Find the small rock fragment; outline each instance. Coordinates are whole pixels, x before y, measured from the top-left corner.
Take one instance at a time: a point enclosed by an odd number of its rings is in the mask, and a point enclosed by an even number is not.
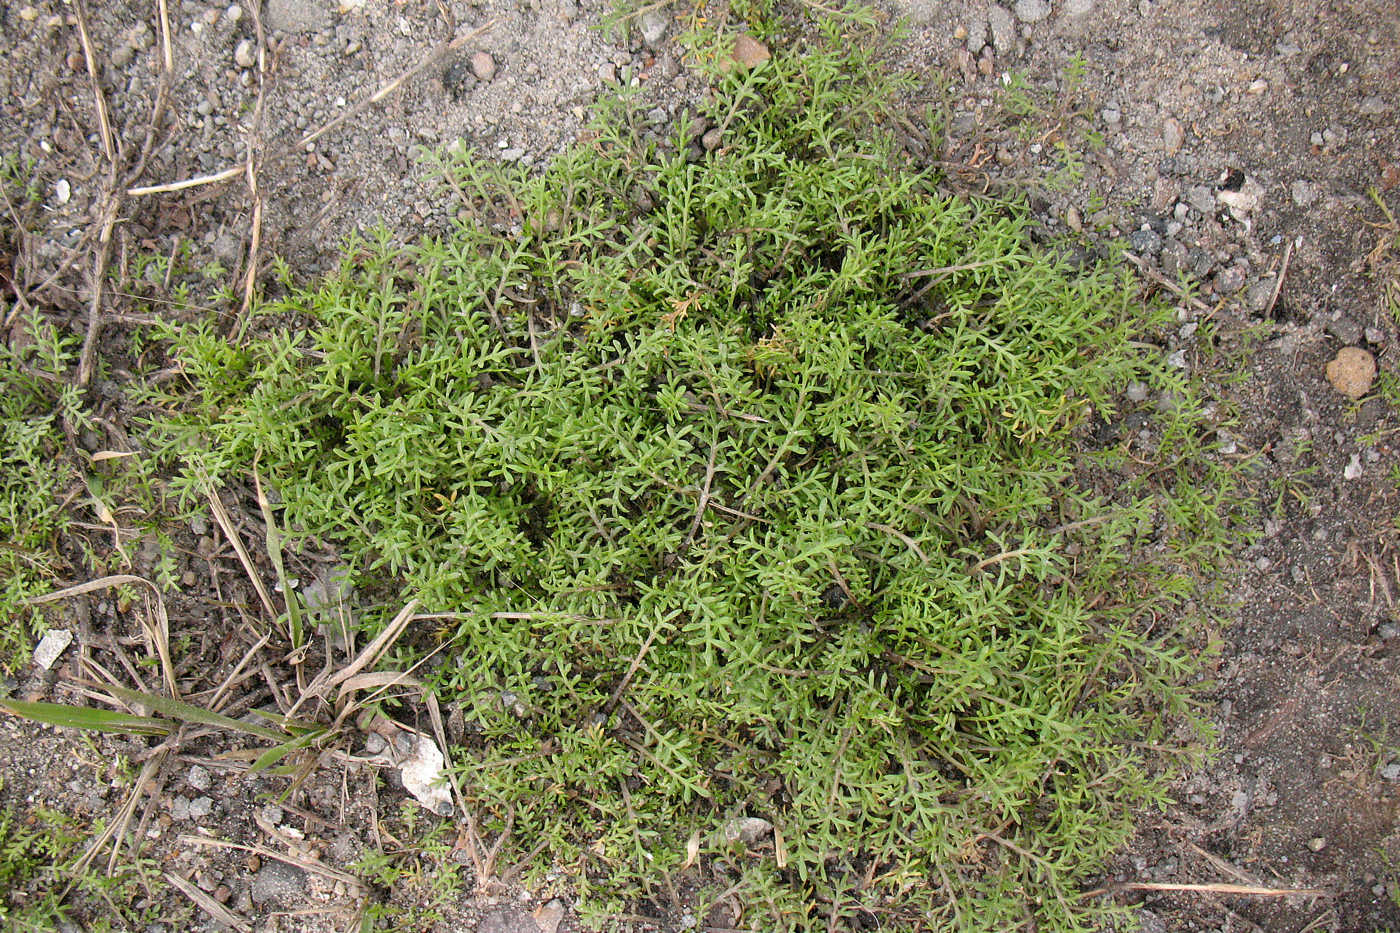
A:
[[[1394,782],[1400,780],[1400,762],[1391,762],[1380,769],[1380,777],[1385,780]],[[1396,637],[1392,635],[1389,637]]]
[[[597,74],[600,80],[606,84],[616,84],[618,80],[618,76],[616,66],[610,62],[606,62],[598,68]]]
[[[1370,390],[1376,375],[1376,364],[1373,356],[1367,351],[1359,347],[1343,347],[1333,360],[1326,365],[1326,378],[1338,392],[1352,399],[1359,399]]]
[[[1201,185],[1190,187],[1184,194],[1185,202],[1193,209],[1203,215],[1210,215],[1215,209],[1215,195],[1208,186]]]
[[[1327,841],[1324,836],[1312,837],[1308,842],[1308,848],[1314,852],[1319,852],[1326,847]]]
[[[1137,913],[1139,933],[1168,933],[1168,929],[1164,920],[1153,912],[1145,908],[1140,908]]]
[[[236,46],[234,52],[235,63],[241,68],[252,68],[257,62],[256,46],[251,38],[243,38]]]
[[[1062,8],[1062,16],[1071,19],[1082,17],[1092,12],[1094,4],[1092,0],[1066,0]]]
[[[1271,278],[1254,283],[1246,291],[1246,304],[1253,313],[1262,313],[1267,310],[1273,294],[1274,282]]]
[[[652,9],[643,14],[640,20],[639,27],[643,40],[647,46],[655,46],[663,39],[669,26],[669,18],[660,9]]]
[[[702,135],[701,140],[702,145],[706,151],[713,151],[721,145],[723,136],[722,128],[716,127],[707,131]]]
[[[1218,192],[1216,196],[1217,200],[1229,210],[1230,214],[1236,221],[1245,222],[1250,214],[1258,205],[1263,194],[1263,188],[1252,178],[1246,178],[1238,190],[1233,190],[1226,188]]]
[[[251,899],[256,904],[290,905],[299,902],[304,897],[307,875],[304,869],[273,859],[267,859],[259,868],[252,884]]]
[[[998,4],[991,4],[988,9],[988,22],[992,37],[993,44],[998,51],[1005,52],[1012,50],[1015,44],[1016,36],[1015,23],[1010,12]]]
[[[1150,227],[1145,226],[1129,235],[1129,243],[1133,250],[1143,256],[1156,255],[1162,249],[1162,237]]]
[[[740,34],[735,40],[731,58],[721,66],[727,71],[736,67],[745,70],[754,68],[771,59],[771,53],[766,45],[754,38],[746,34]]]
[[[18,13],[19,17],[22,22],[31,23],[35,21],[38,17],[38,11],[33,5],[27,5],[19,9]]]
[[[1239,264],[1234,264],[1217,271],[1214,281],[1214,288],[1217,294],[1224,296],[1235,294],[1243,287],[1247,277],[1247,270]]]
[[[1175,156],[1181,149],[1185,139],[1185,133],[1182,124],[1176,118],[1169,118],[1162,124],[1162,138],[1164,151],[1169,156]]]
[[[556,933],[565,913],[565,905],[561,900],[555,898],[536,908],[533,912],[533,917],[541,933]]]
[[[207,796],[201,796],[189,802],[189,817],[196,821],[204,819],[211,815],[213,810],[213,800]]]
[[[209,771],[201,765],[192,765],[186,777],[186,781],[189,786],[194,789],[201,792],[208,791],[212,785],[212,777]]]
[[[1050,15],[1051,7],[1048,0],[1016,0],[1014,8],[1016,18],[1025,23],[1030,24],[1039,22],[1045,19]]]
[[[472,71],[477,79],[483,82],[490,82],[496,73],[496,63],[491,54],[485,51],[478,51],[471,56],[470,62]]]
[[[1363,328],[1348,316],[1338,313],[1335,317],[1326,321],[1324,325],[1324,330],[1336,338],[1342,345],[1350,346],[1359,344],[1363,338]]]
[[[44,670],[50,670],[62,653],[71,643],[73,639],[72,633],[63,629],[50,629],[42,638],[33,651],[33,660],[35,664]]]
[[[1358,112],[1363,115],[1368,116],[1379,116],[1385,114],[1390,108],[1380,96],[1375,95],[1371,95],[1364,98],[1360,103],[1358,107]]]
[[[741,842],[746,845],[753,845],[772,831],[773,825],[767,820],[756,817],[738,817],[727,822],[721,829],[721,835],[725,843],[730,844]]]

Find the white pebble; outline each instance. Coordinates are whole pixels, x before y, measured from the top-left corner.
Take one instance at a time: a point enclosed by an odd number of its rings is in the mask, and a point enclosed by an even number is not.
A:
[[[257,63],[257,56],[254,42],[249,38],[244,38],[235,46],[234,58],[237,65],[242,68],[251,68]]]

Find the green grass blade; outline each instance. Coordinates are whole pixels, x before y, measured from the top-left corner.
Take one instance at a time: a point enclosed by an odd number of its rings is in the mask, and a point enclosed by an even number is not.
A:
[[[61,727],[108,733],[122,733],[152,735],[163,735],[171,732],[171,724],[158,718],[139,716],[117,711],[44,702],[37,702],[8,699],[0,699],[0,709],[29,720]]]

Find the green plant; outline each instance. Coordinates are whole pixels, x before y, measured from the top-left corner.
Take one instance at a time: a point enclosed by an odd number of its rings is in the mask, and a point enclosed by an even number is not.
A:
[[[422,810],[414,804],[405,804],[395,818],[383,821],[380,832],[390,843],[384,848],[365,853],[348,868],[377,894],[365,900],[362,911],[365,928],[384,927],[395,929],[432,926],[443,922],[443,914],[465,887],[460,865],[453,860],[452,846],[445,838],[450,824],[422,825]]]
[[[76,388],[65,381],[68,366],[76,360],[77,339],[58,330],[35,311],[21,319],[10,343],[0,343],[0,666],[10,671],[27,660],[31,644],[44,630],[42,613],[26,601],[50,584],[58,561],[54,543],[69,521],[65,500],[81,475],[68,456],[63,429],[78,430],[88,425]]]
[[[1165,711],[1189,717],[1194,657],[1185,644],[1201,582],[1229,557],[1224,538],[1236,506],[1233,472],[1207,455],[1201,403],[1141,340],[1170,320],[1164,309],[1143,308],[1133,281],[1108,267],[1083,270],[1031,244],[1019,205],[941,194],[938,178],[906,163],[883,130],[904,78],[884,76],[845,24],[827,22],[813,44],[751,70],[726,74],[702,116],[724,139],[707,157],[688,155],[689,121],[663,147],[647,141],[627,100],[604,109],[591,138],[537,177],[465,155],[444,158],[446,184],[472,216],[448,237],[398,248],[387,234],[351,242],[338,272],[258,308],[247,345],[232,347],[205,324],[166,331],[189,393],[166,401],[185,413],[152,419],[149,442],[186,465],[171,489],[193,504],[221,482],[260,478],[287,549],[331,541],[366,591],[423,601],[428,626],[398,643],[398,667],[436,651],[427,680],[473,727],[455,766],[483,828],[551,864],[564,867],[596,919],[706,863],[695,882],[743,899],[750,921],[768,929],[829,929],[872,917],[900,927],[1085,929],[1115,906],[1077,893],[1129,831],[1131,806],[1160,799]],[[1140,472],[1096,478],[1088,438],[1131,379],[1175,394]]]
[[[37,933],[57,929],[77,911],[88,916],[88,928],[95,931],[140,928],[160,916],[152,906],[136,906],[155,883],[153,866],[144,860],[128,861],[110,876],[89,869],[83,862],[83,845],[92,827],[71,815],[43,807],[24,812],[9,806],[0,809],[0,924],[7,930]]]

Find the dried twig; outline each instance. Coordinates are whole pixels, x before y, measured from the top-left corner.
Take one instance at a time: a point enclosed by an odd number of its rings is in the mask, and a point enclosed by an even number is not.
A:
[[[107,179],[99,201],[98,238],[90,287],[91,291],[86,332],[80,354],[76,380],[78,386],[86,386],[91,380],[95,364],[96,347],[102,324],[101,308],[105,275],[110,256],[112,232],[119,212],[121,195],[117,185],[117,146],[110,124],[107,105],[100,84],[96,60],[87,26],[86,2],[78,0],[74,5],[79,35],[89,76],[100,136],[107,165]]]
[[[244,920],[185,879],[172,872],[164,871],[164,876],[170,884],[182,893],[208,914],[217,924],[244,933],[252,933],[253,927]]]
[[[331,867],[320,860],[279,853],[260,845],[249,845],[211,838],[186,834],[181,834],[176,841],[180,846],[202,846],[240,850],[255,854],[264,859],[269,858],[321,875],[326,878],[344,883],[353,890],[359,890],[364,886],[359,878]]]
[[[1278,897],[1335,897],[1334,893],[1323,889],[1309,888],[1273,888],[1264,886],[1223,883],[1126,882],[1086,892],[1082,897],[1087,898],[1117,891],[1173,892],[1190,892],[1237,896]]]
[[[1294,246],[1294,240],[1288,240],[1278,274],[1268,303],[1263,314],[1266,318],[1271,315],[1280,294],[1284,279],[1288,270]]]
[[[1210,305],[1191,295],[1176,283],[1165,277],[1132,253],[1124,252],[1123,257],[1133,264],[1140,272],[1157,284],[1167,289],[1199,310],[1212,314],[1214,310]]]
[[[279,616],[273,602],[250,557],[218,493],[210,488],[207,494],[214,517],[232,546],[261,601],[270,621],[275,623]]]

